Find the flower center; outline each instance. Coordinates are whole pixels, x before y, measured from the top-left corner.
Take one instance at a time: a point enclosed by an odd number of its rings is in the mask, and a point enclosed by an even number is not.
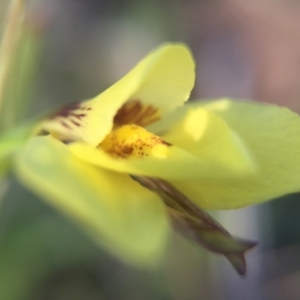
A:
[[[154,152],[157,154],[162,151],[165,152],[166,146],[170,146],[170,144],[166,142],[159,137],[149,132],[143,128],[137,125],[133,124],[129,124],[117,128],[111,131],[111,133],[97,146],[104,150],[108,153],[117,158],[140,158],[148,156]]]

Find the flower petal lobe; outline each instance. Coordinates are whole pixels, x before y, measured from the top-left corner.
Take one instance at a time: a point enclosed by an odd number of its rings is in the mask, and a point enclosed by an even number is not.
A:
[[[127,175],[120,174],[91,166],[79,160],[69,152],[67,146],[48,135],[47,137],[35,137],[30,140],[25,150],[19,154],[16,166],[17,174],[23,183],[38,194],[50,204],[71,218],[79,225],[96,241],[124,260],[141,265],[148,265],[155,262],[160,258],[164,248],[168,231],[168,225],[163,205],[158,197],[153,193],[142,187]]]
[[[191,90],[194,84],[195,75],[194,70],[194,62],[191,53],[185,45],[181,44],[167,44],[152,52],[145,58],[125,76],[112,86],[99,95],[92,99],[69,106],[63,109],[41,124],[41,130],[45,130],[61,140],[69,140],[86,142],[96,147],[112,129],[116,125],[130,124],[135,123],[143,126],[156,121],[164,115],[181,105],[188,99]],[[137,110],[137,114],[131,113]]]

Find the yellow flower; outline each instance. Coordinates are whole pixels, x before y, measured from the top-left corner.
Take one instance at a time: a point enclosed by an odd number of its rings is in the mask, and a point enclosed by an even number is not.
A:
[[[300,186],[300,117],[285,108],[253,103],[242,103],[224,99],[213,102],[196,102],[182,106],[188,98],[194,84],[194,61],[187,47],[181,44],[167,44],[152,52],[124,77],[104,92],[92,99],[70,105],[62,109],[40,124],[39,131],[42,135],[31,138],[23,151],[19,152],[16,166],[17,174],[23,183],[60,210],[80,223],[92,237],[118,256],[134,262],[147,264],[157,260],[164,250],[169,231],[168,216],[191,236],[195,240],[213,251],[224,254],[240,273],[244,273],[244,252],[255,244],[235,240],[220,226],[190,200],[204,209],[223,209],[236,208],[265,201],[283,194],[298,191]]]

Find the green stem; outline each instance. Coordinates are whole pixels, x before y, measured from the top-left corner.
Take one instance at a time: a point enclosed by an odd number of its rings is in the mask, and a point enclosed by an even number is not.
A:
[[[1,43],[0,54],[0,113],[3,106],[4,99],[6,94],[6,88],[7,88],[11,70],[13,65],[15,55],[17,48],[21,30],[24,19],[25,4],[26,0],[12,0],[8,13],[6,22]]]

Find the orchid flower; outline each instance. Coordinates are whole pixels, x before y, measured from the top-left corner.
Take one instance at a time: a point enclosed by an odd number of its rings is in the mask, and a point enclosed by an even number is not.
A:
[[[33,136],[16,152],[15,167],[16,174],[23,184],[80,225],[90,236],[111,252],[123,260],[142,265],[148,265],[157,262],[166,248],[171,224],[185,235],[210,250],[224,255],[242,275],[246,270],[244,253],[256,244],[252,242],[233,238],[227,231],[207,214],[203,209],[214,210],[234,209],[263,202],[300,189],[300,117],[286,108],[252,102],[238,102],[228,99],[207,102],[196,101],[184,105],[193,87],[195,78],[195,64],[189,49],[184,44],[165,44],[151,53],[118,82],[94,98],[68,105],[39,123]]]

